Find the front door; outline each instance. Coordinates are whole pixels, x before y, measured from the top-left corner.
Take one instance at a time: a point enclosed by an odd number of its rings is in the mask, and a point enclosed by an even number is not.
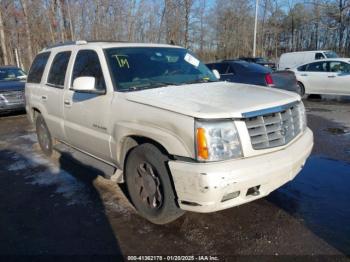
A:
[[[110,161],[111,157],[109,143],[110,135],[111,131],[108,125],[110,117],[110,106],[113,96],[113,92],[107,90],[105,80],[101,66],[98,53],[94,50],[80,50],[77,52],[71,75],[71,80],[64,96],[64,114],[65,120],[64,124],[67,140],[67,142],[73,146],[78,148],[106,161]],[[105,91],[104,94],[91,92],[88,93],[79,91],[72,90],[73,81],[78,77],[89,76],[95,78],[95,89]]]

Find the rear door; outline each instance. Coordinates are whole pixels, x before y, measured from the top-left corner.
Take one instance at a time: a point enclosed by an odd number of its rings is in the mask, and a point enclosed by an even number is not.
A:
[[[329,83],[330,83],[326,91],[330,94],[346,95],[350,95],[350,64],[342,61],[330,61],[329,64],[329,75],[328,73]]]
[[[110,109],[113,96],[113,90],[108,90],[107,87],[104,74],[108,69],[106,63],[104,62],[104,71],[102,68],[101,61],[105,61],[102,50],[100,51],[92,49],[82,49],[76,51],[76,55],[72,66],[69,83],[68,87],[64,95],[64,126],[67,137],[67,142],[72,145],[82,150],[106,161],[109,161],[111,157],[109,143],[111,129],[109,125],[110,119]],[[96,92],[88,92],[74,91],[72,88],[75,78],[85,76],[94,77],[96,82],[95,90],[104,91],[104,94]]]
[[[40,104],[41,106],[41,92],[44,72],[48,61],[50,56],[50,52],[45,52],[37,55],[34,60],[29,71],[26,83],[25,95],[26,99],[26,107],[27,113],[32,114],[32,107],[39,107]]]
[[[71,51],[60,51],[52,54],[51,66],[47,75],[46,82],[43,86],[41,93],[41,99],[46,111],[45,120],[48,127],[52,135],[56,138],[60,140],[64,140],[65,138],[64,134],[63,113],[63,102],[64,86],[67,81],[66,74],[67,68],[71,55]]]

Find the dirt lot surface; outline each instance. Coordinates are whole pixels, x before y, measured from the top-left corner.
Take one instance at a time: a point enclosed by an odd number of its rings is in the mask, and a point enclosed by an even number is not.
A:
[[[219,212],[208,214],[187,213],[175,222],[164,226],[150,224],[136,213],[123,193],[123,188],[100,176],[101,172],[86,164],[64,156],[48,159],[43,156],[37,146],[33,127],[28,122],[25,115],[9,115],[0,117],[0,255],[7,255],[125,255],[223,255],[227,259],[237,255],[304,255],[325,258],[318,255],[337,255],[326,257],[347,262],[350,252],[350,100],[321,99],[305,101],[308,114],[309,126],[313,129],[315,137],[315,148],[305,167],[295,180],[287,184],[266,198],[244,205]]]

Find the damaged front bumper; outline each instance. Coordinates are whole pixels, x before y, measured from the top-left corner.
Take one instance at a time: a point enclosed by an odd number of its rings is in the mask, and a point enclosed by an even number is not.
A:
[[[302,136],[287,147],[281,150],[267,154],[243,159],[239,159],[212,163],[193,163],[181,161],[169,161],[169,166],[174,182],[180,208],[184,210],[199,212],[212,212],[243,204],[265,196],[271,192],[294,178],[301,170],[311,152],[313,145],[313,135],[311,130],[307,128]]]

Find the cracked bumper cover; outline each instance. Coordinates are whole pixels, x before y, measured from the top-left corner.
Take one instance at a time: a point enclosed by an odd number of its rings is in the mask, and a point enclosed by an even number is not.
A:
[[[271,153],[263,155],[242,159],[211,163],[194,163],[178,161],[169,161],[169,167],[171,171],[174,182],[180,208],[184,210],[199,212],[212,212],[243,204],[265,196],[271,192],[294,178],[300,171],[311,152],[313,145],[313,133],[308,127],[302,136],[287,147],[281,150]],[[241,191],[238,197],[222,202],[224,195],[237,191]],[[259,185],[259,195],[247,195],[248,189]]]

